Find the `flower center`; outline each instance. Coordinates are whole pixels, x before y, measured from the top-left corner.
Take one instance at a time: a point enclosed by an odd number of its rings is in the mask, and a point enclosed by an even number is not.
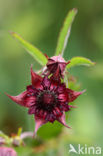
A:
[[[45,90],[41,92],[38,96],[38,100],[37,100],[40,107],[43,107],[45,109],[50,109],[54,107],[57,101],[57,97],[54,92],[50,92],[50,90]]]
[[[45,93],[42,97],[44,104],[47,105],[53,103],[54,101],[55,100],[53,95],[49,93]]]

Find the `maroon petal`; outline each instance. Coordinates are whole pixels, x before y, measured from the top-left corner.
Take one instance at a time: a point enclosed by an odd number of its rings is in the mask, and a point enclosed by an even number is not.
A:
[[[28,114],[35,114],[36,107],[34,106],[36,105],[34,105],[30,107],[28,111]]]
[[[52,65],[56,62],[55,61],[49,58],[48,61],[47,66]]]
[[[36,104],[36,97],[34,96],[29,96],[31,97],[27,97],[24,99],[24,103],[26,104],[26,107],[30,107]]]
[[[65,120],[65,113],[63,112],[62,116],[57,119],[60,123],[64,125],[65,127],[70,128],[66,123]]]
[[[51,114],[50,112],[49,116],[49,120],[52,124],[55,120],[55,117],[52,112]]]
[[[50,78],[51,84],[50,89],[51,91],[54,87],[55,89],[58,88],[59,84],[60,86],[60,81],[61,83],[60,77],[54,77],[54,76],[53,74]]]
[[[45,111],[44,110],[43,117],[42,117],[45,121],[47,114],[47,112]]]
[[[48,70],[48,74],[54,74],[56,72],[58,65],[54,63],[53,64],[47,65]]]
[[[59,67],[62,73],[65,69],[66,65],[66,63],[61,63],[60,62]]]
[[[70,110],[70,109],[69,105],[65,103],[61,103],[60,107],[59,105],[60,110],[65,111],[66,112]]]
[[[49,88],[51,84],[51,83],[47,76],[46,76],[43,78],[42,85],[44,88]]]
[[[62,115],[62,111],[57,107],[55,107],[54,111],[53,109],[53,114],[57,117],[63,116]]]
[[[29,96],[29,94],[26,90],[25,92],[23,92],[17,96],[11,96],[7,94],[6,95],[12,100],[18,104],[20,104],[20,105],[25,107],[29,107],[35,104],[36,98],[35,96]]]
[[[61,55],[58,56],[54,56],[50,58],[56,62],[65,63],[65,61],[61,56]]]
[[[68,94],[64,92],[64,95],[63,93],[58,95],[58,98],[60,102],[67,102],[68,100]]]
[[[61,73],[60,74],[60,69],[59,65],[58,65],[53,75],[55,79],[56,77],[56,80],[58,76],[59,77]]]
[[[6,94],[9,98],[18,104],[20,104],[22,106],[27,107],[29,106],[25,103],[25,99],[26,97],[28,92],[26,91],[23,92],[17,96],[11,96],[8,94]]]
[[[37,92],[37,89],[35,89],[32,85],[28,85],[30,86],[27,86],[27,91],[31,93],[34,93],[35,91],[36,90]]]
[[[73,102],[78,96],[85,92],[85,90],[80,92],[74,91],[70,89],[66,89],[68,90],[68,100],[69,102]]]
[[[62,83],[62,84],[58,86],[58,90],[57,90],[59,94],[64,93],[66,91],[66,87],[64,83]]]
[[[40,88],[40,84],[42,80],[42,77],[36,74],[32,69],[32,66],[31,69],[31,79],[32,85],[36,88]]]
[[[34,136],[36,136],[38,130],[42,125],[47,123],[47,121],[37,117],[36,115],[35,117],[35,127]]]

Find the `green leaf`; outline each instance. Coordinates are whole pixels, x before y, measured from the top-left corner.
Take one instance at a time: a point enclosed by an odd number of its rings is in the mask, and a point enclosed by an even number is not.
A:
[[[71,26],[75,16],[77,13],[77,9],[73,8],[75,9],[73,9],[70,11],[69,12],[67,15],[66,20],[65,18],[64,24],[60,33],[59,36],[56,49],[56,53],[54,54],[58,55],[61,54],[63,56],[64,51],[66,47],[68,40],[68,39],[70,35]]]
[[[41,64],[43,66],[47,63],[47,59],[43,53],[38,49],[34,46],[25,40],[20,36],[16,33],[15,32],[11,32],[11,35],[19,41],[21,45],[25,48],[28,53],[29,51],[29,54],[31,54],[37,62]]]
[[[89,59],[82,57],[74,57],[69,61],[71,62],[67,65],[67,69],[68,69],[75,66],[82,65],[87,66],[91,66],[95,65],[95,62],[93,62]]]

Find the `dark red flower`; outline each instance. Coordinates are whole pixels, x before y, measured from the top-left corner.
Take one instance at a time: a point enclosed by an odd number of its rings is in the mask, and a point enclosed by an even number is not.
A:
[[[53,81],[46,76],[43,78],[35,73],[35,71],[34,73],[31,67],[31,79],[32,85],[28,86],[27,87],[26,91],[17,96],[12,96],[8,95],[13,101],[25,107],[28,107],[29,110],[28,111],[29,114],[34,114],[35,116],[35,120],[36,124],[35,129],[35,133],[36,133],[39,127],[44,124],[48,122],[52,122],[52,123],[56,120],[63,124],[64,126],[68,127],[65,122],[65,112],[71,110],[69,109],[74,106],[71,105],[68,105],[69,102],[73,102],[82,92],[77,92],[67,88],[66,87],[64,83],[56,82]]]
[[[46,72],[46,75],[51,75],[52,74],[54,79],[59,79],[61,76],[63,79],[64,75],[63,74],[65,70],[66,66],[66,65],[70,63],[70,62],[69,60],[66,64],[65,60],[60,56],[62,55],[50,57],[50,59],[46,54],[46,56],[48,60],[48,62],[46,66],[47,66],[47,68],[44,72],[44,75]]]
[[[16,151],[15,153],[14,149],[7,147],[0,147],[0,156],[17,156]]]

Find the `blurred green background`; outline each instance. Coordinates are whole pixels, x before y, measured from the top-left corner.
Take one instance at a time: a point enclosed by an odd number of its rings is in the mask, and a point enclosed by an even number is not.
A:
[[[38,132],[39,139],[35,140],[27,140],[28,144],[27,148],[15,148],[20,156],[30,156],[34,155],[41,156],[43,155],[48,156],[68,156],[69,144],[78,145],[78,144],[85,145],[85,144],[90,145],[103,147],[103,0],[85,0],[87,1],[79,0],[21,0],[11,0],[3,1],[5,0],[0,0],[0,129],[4,132],[9,135],[17,132],[18,127],[23,127],[23,131],[34,130],[34,123],[33,116],[27,116],[27,110],[17,105],[9,99],[4,93],[6,92],[12,95],[16,95],[25,90],[26,85],[30,85],[30,67],[32,63],[35,71],[41,68],[26,51],[9,35],[9,31],[14,31],[21,35],[27,40],[36,46],[42,51],[51,57],[54,53],[56,46],[58,35],[65,17],[68,11],[74,7],[78,8],[78,13],[74,21],[72,28],[71,35],[69,39],[67,47],[64,56],[66,60],[70,59],[75,56],[83,56],[89,58],[96,63],[96,67],[76,67],[71,69],[70,73],[78,79],[78,83],[81,83],[81,89],[87,89],[86,93],[78,98],[74,103],[79,107],[69,112],[69,119],[67,115],[67,123],[72,127],[72,131],[65,128],[56,122],[53,124],[47,124],[42,127]]]

